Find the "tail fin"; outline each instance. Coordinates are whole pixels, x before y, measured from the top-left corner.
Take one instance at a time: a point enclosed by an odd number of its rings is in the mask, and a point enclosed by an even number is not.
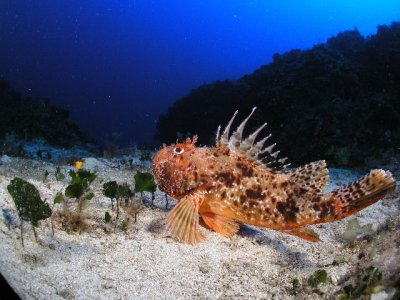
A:
[[[348,185],[326,195],[328,202],[334,205],[335,219],[339,220],[356,213],[381,199],[389,193],[394,190],[396,186],[396,182],[391,173],[387,171],[375,169],[370,171],[370,173],[362,178]]]

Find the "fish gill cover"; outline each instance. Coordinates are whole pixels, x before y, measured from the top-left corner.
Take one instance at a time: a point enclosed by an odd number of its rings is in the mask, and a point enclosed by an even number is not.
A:
[[[357,167],[367,164],[367,159],[379,159],[383,152],[394,151],[400,144],[400,23],[395,22],[388,26],[379,26],[376,34],[366,37],[362,36],[357,30],[345,31],[308,50],[293,50],[283,54],[275,54],[271,63],[260,67],[256,71],[237,80],[218,81],[200,86],[178,101],[165,114],[160,116],[157,126],[156,138],[163,142],[174,142],[179,134],[194,133],[199,134],[200,144],[212,144],[217,126],[230,118],[231,113],[240,107],[241,111],[248,111],[254,106],[259,107],[248,129],[250,133],[267,119],[268,129],[279,144],[283,154],[291,158],[292,163],[299,164],[318,159],[327,159],[330,165],[336,166]]]

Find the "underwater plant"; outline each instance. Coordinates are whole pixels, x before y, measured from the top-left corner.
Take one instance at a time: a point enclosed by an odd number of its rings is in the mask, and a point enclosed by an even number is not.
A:
[[[105,223],[109,223],[111,220],[111,216],[109,212],[107,210],[105,213],[105,217],[104,220],[105,218]]]
[[[43,176],[43,182],[44,184],[47,180],[49,175],[49,173],[46,169]]]
[[[371,295],[374,291],[374,287],[379,287],[383,277],[382,271],[377,268],[373,266],[368,267],[363,269],[357,272],[357,276],[354,278],[352,283],[344,286],[343,291],[344,293],[340,299],[361,299],[364,295],[366,296]]]
[[[137,216],[139,212],[143,210],[142,202],[139,202],[135,199],[133,199],[133,200],[130,204],[126,212],[127,212],[128,216],[134,218],[134,223],[138,222],[137,221]]]
[[[118,185],[116,181],[110,181],[103,184],[103,195],[111,199],[112,210],[114,210],[114,199],[116,199],[117,195]]]
[[[319,284],[326,283],[328,282],[328,276],[326,271],[324,270],[316,270],[308,279],[308,285],[312,288],[317,288]]]
[[[86,216],[82,213],[87,204],[94,196],[90,189],[90,185],[95,179],[97,177],[96,172],[91,172],[84,169],[80,169],[76,171],[72,170],[68,171],[71,178],[71,183],[66,187],[65,192],[65,196],[69,198],[75,198],[77,203],[75,211],[71,210],[65,198],[61,193],[56,195],[54,202],[55,203],[63,202],[63,213],[67,221],[67,225],[70,230],[82,232],[87,227]]]
[[[124,199],[125,201],[125,206],[128,206],[129,204],[130,197],[132,196],[132,192],[130,189],[128,184],[127,183],[123,183],[118,185],[117,196],[117,203],[119,199],[120,200]]]
[[[136,173],[134,177],[135,183],[135,192],[140,193],[141,195],[141,203],[143,203],[143,193],[146,192],[150,192],[152,195],[152,206],[154,203],[154,194],[156,190],[157,186],[154,180],[154,176],[151,173],[147,172],[143,172],[138,171],[137,174]]]
[[[132,193],[127,183],[121,184],[117,184],[117,182],[115,181],[110,181],[103,184],[103,195],[111,199],[112,206],[112,210],[114,209],[113,206],[113,199],[117,200],[116,201],[117,213],[116,220],[119,216],[119,212],[120,200],[124,199],[125,201],[125,206],[129,206],[129,200],[132,194]]]
[[[21,220],[21,238],[22,246],[24,246],[23,233],[23,221],[27,221],[31,223],[35,238],[37,242],[37,235],[35,227],[38,227],[39,221],[50,217],[52,213],[50,206],[41,199],[39,192],[34,185],[20,178],[15,177],[10,183],[7,187],[8,192],[9,192],[13,199],[19,216]]]
[[[65,179],[65,175],[62,172],[60,167],[58,165],[55,170],[55,177],[56,181],[61,181]]]
[[[87,170],[83,169],[79,169],[78,171],[71,170],[70,169],[69,174],[71,178],[71,184],[66,187],[65,194],[66,196],[71,198],[75,198],[79,200],[81,198],[83,199],[87,198],[88,194],[87,195],[88,191],[90,185],[94,180],[97,177],[96,172],[91,172]]]

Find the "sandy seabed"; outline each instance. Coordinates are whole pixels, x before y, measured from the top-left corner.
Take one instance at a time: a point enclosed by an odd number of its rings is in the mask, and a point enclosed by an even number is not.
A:
[[[38,229],[39,243],[35,241],[30,225],[25,223],[25,248],[21,244],[19,226],[8,228],[3,217],[0,223],[0,272],[22,299],[272,299],[297,299],[334,298],[342,293],[344,283],[364,266],[373,265],[383,271],[386,277],[400,270],[399,196],[396,192],[354,216],[335,223],[312,226],[323,242],[313,243],[282,233],[243,225],[239,233],[229,239],[203,228],[208,241],[195,246],[178,243],[169,237],[164,228],[167,211],[165,207],[165,194],[156,191],[155,207],[146,207],[138,214],[136,223],[131,222],[126,230],[104,222],[104,212],[109,211],[115,218],[115,212],[111,211],[110,200],[102,196],[102,185],[105,181],[114,180],[132,185],[135,170],[121,170],[100,165],[96,167],[98,176],[93,184],[94,196],[86,210],[90,227],[82,234],[65,232],[54,217],[55,237],[51,235],[50,221],[42,221]],[[69,180],[68,174],[63,182],[57,182],[54,177],[55,166],[50,163],[19,158],[10,158],[0,165],[0,207],[9,209],[16,216],[15,206],[7,190],[10,180],[16,176],[26,179],[37,187],[43,199],[51,203],[56,193],[65,188]],[[341,237],[349,220],[357,217],[361,225],[372,224],[375,234],[367,239],[359,238],[350,245]],[[349,170],[331,170],[331,189],[353,180],[361,175]],[[308,286],[307,279],[320,268],[327,271],[329,282],[314,289]],[[50,174],[46,182],[41,179],[46,169]],[[61,204],[56,204],[53,210],[61,212]],[[292,284],[294,279],[299,279],[299,285]],[[63,165],[64,172],[71,167]],[[124,219],[123,208],[120,219]]]

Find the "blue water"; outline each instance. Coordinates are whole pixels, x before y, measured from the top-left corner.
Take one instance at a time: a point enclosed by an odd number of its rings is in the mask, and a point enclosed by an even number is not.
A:
[[[151,1],[147,0],[127,1],[92,0],[88,1],[0,1],[0,79],[7,79],[12,86],[26,96],[48,97],[54,103],[70,110],[75,121],[91,135],[103,141],[109,139],[113,132],[121,133],[120,143],[125,145],[134,144],[152,144],[155,127],[159,114],[167,111],[168,107],[199,85],[221,79],[236,79],[271,61],[273,54],[287,51],[294,48],[307,49],[342,31],[357,28],[364,36],[374,33],[377,25],[400,20],[400,0],[365,1],[263,1]]]

